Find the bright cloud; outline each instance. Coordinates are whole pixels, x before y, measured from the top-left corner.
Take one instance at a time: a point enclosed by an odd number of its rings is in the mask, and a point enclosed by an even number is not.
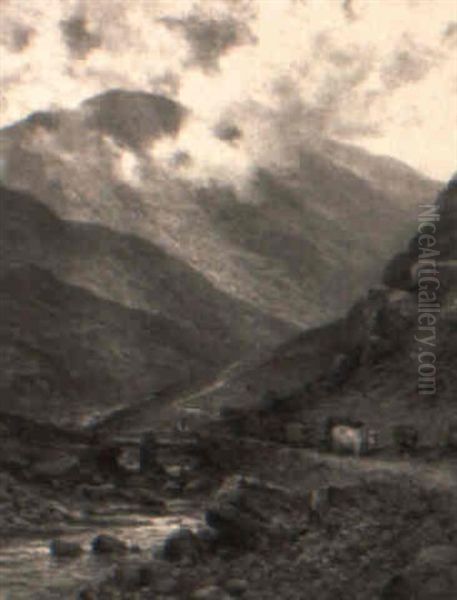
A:
[[[164,140],[152,150],[154,158],[168,164],[178,156],[189,156],[181,170],[191,176],[243,178],[257,160],[284,161],[301,139],[321,134],[362,146],[371,151],[393,156],[434,177],[446,180],[456,168],[457,138],[457,47],[456,40],[457,4],[452,0],[398,0],[387,2],[368,0],[129,0],[32,0],[24,12],[22,0],[2,0],[0,75],[2,79],[1,122],[6,125],[32,112],[58,106],[71,108],[93,95],[114,87],[170,94],[191,109],[191,116],[176,140]],[[214,131],[218,121],[230,119],[243,134],[234,145],[216,137]]]

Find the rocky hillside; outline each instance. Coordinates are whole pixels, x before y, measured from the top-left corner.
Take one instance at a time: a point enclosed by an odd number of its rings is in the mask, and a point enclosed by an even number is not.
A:
[[[186,170],[193,156],[176,156],[172,171],[155,158],[154,149],[163,139],[176,137],[188,115],[187,109],[166,97],[143,93],[114,90],[85,101],[78,109],[51,113],[38,113],[1,131],[2,225],[2,339],[3,351],[2,408],[70,421],[147,400],[160,391],[211,380],[217,371],[295,336],[298,330],[321,323],[343,313],[353,300],[377,278],[385,261],[401,246],[417,203],[431,197],[437,186],[400,164],[333,143],[321,142],[297,149],[297,166],[283,169],[259,165],[243,189],[218,181],[201,181],[190,178]]]
[[[274,351],[267,360],[263,359],[229,378],[217,388],[196,396],[193,400],[209,410],[222,406],[237,407],[248,414],[258,409],[284,412],[286,420],[289,411],[304,411],[304,417],[318,428],[330,414],[370,421],[388,440],[392,424],[411,421],[420,429],[422,438],[433,446],[442,438],[449,422],[457,416],[454,399],[457,386],[457,304],[457,182],[454,178],[438,197],[435,224],[437,229],[433,235],[436,265],[425,263],[422,248],[426,242],[415,235],[407,246],[387,264],[384,274],[384,283],[373,288],[352,307],[345,318],[303,333]],[[418,369],[423,359],[420,354],[429,350],[434,356],[436,392],[428,394],[421,393]],[[424,313],[428,303],[437,306],[436,321],[418,321],[418,305]],[[427,269],[436,271],[438,283],[425,279],[431,275]],[[432,324],[432,330],[419,329],[425,324]]]

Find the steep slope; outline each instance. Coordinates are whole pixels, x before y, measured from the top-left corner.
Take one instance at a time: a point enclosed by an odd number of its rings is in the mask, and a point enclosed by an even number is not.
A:
[[[303,418],[321,426],[327,416],[334,414],[367,421],[385,431],[395,423],[412,421],[420,430],[422,438],[434,444],[443,437],[449,422],[457,418],[454,400],[457,380],[457,180],[453,179],[440,194],[435,208],[427,211],[436,229],[433,235],[434,264],[425,261],[422,249],[426,241],[415,235],[407,246],[407,250],[394,257],[387,265],[384,274],[384,284],[374,287],[352,307],[345,318],[305,332],[279,347],[268,357],[235,374],[210,392],[195,396],[192,401],[212,410],[224,405],[241,407],[249,412],[260,407],[281,411],[290,419],[290,412],[303,411]],[[436,371],[431,393],[425,393],[419,376],[420,366],[428,356],[433,366],[428,371]],[[433,316],[419,319],[419,314],[429,311]],[[437,277],[437,282],[425,279],[431,275]],[[432,355],[420,356],[423,351],[429,351]],[[422,231],[429,232],[434,228],[429,226]]]
[[[198,273],[144,240],[112,231],[99,225],[64,221],[30,195],[1,187],[0,216],[2,225],[0,271],[1,302],[2,408],[40,417],[67,421],[150,398],[163,389],[187,384],[202,377],[209,377],[226,364],[238,359],[239,355],[252,350],[251,331],[256,329],[258,343],[269,345],[274,340],[292,333],[293,328],[221,293]],[[103,296],[96,293],[100,282],[105,287]]]

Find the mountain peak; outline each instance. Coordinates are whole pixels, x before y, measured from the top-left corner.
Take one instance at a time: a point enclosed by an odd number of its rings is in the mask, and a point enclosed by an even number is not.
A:
[[[118,142],[133,149],[138,150],[146,144],[165,135],[176,135],[179,131],[186,112],[181,105],[165,96],[138,91],[128,91],[120,89],[113,89],[85,101],[81,107],[87,111],[87,120],[90,125],[104,133],[110,135]]]

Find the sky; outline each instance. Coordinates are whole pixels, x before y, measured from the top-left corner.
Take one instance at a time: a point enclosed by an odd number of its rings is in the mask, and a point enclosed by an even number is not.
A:
[[[296,145],[323,137],[335,139],[401,160],[430,177],[446,181],[455,171],[457,162],[457,1],[447,0],[0,0],[0,74],[1,84],[0,125],[10,124],[37,110],[74,108],[85,99],[113,87],[164,94],[186,105],[190,115],[178,137],[155,145],[154,157],[165,164],[178,154],[191,154],[199,171],[222,176],[229,171],[240,177],[257,161],[286,161]]]

